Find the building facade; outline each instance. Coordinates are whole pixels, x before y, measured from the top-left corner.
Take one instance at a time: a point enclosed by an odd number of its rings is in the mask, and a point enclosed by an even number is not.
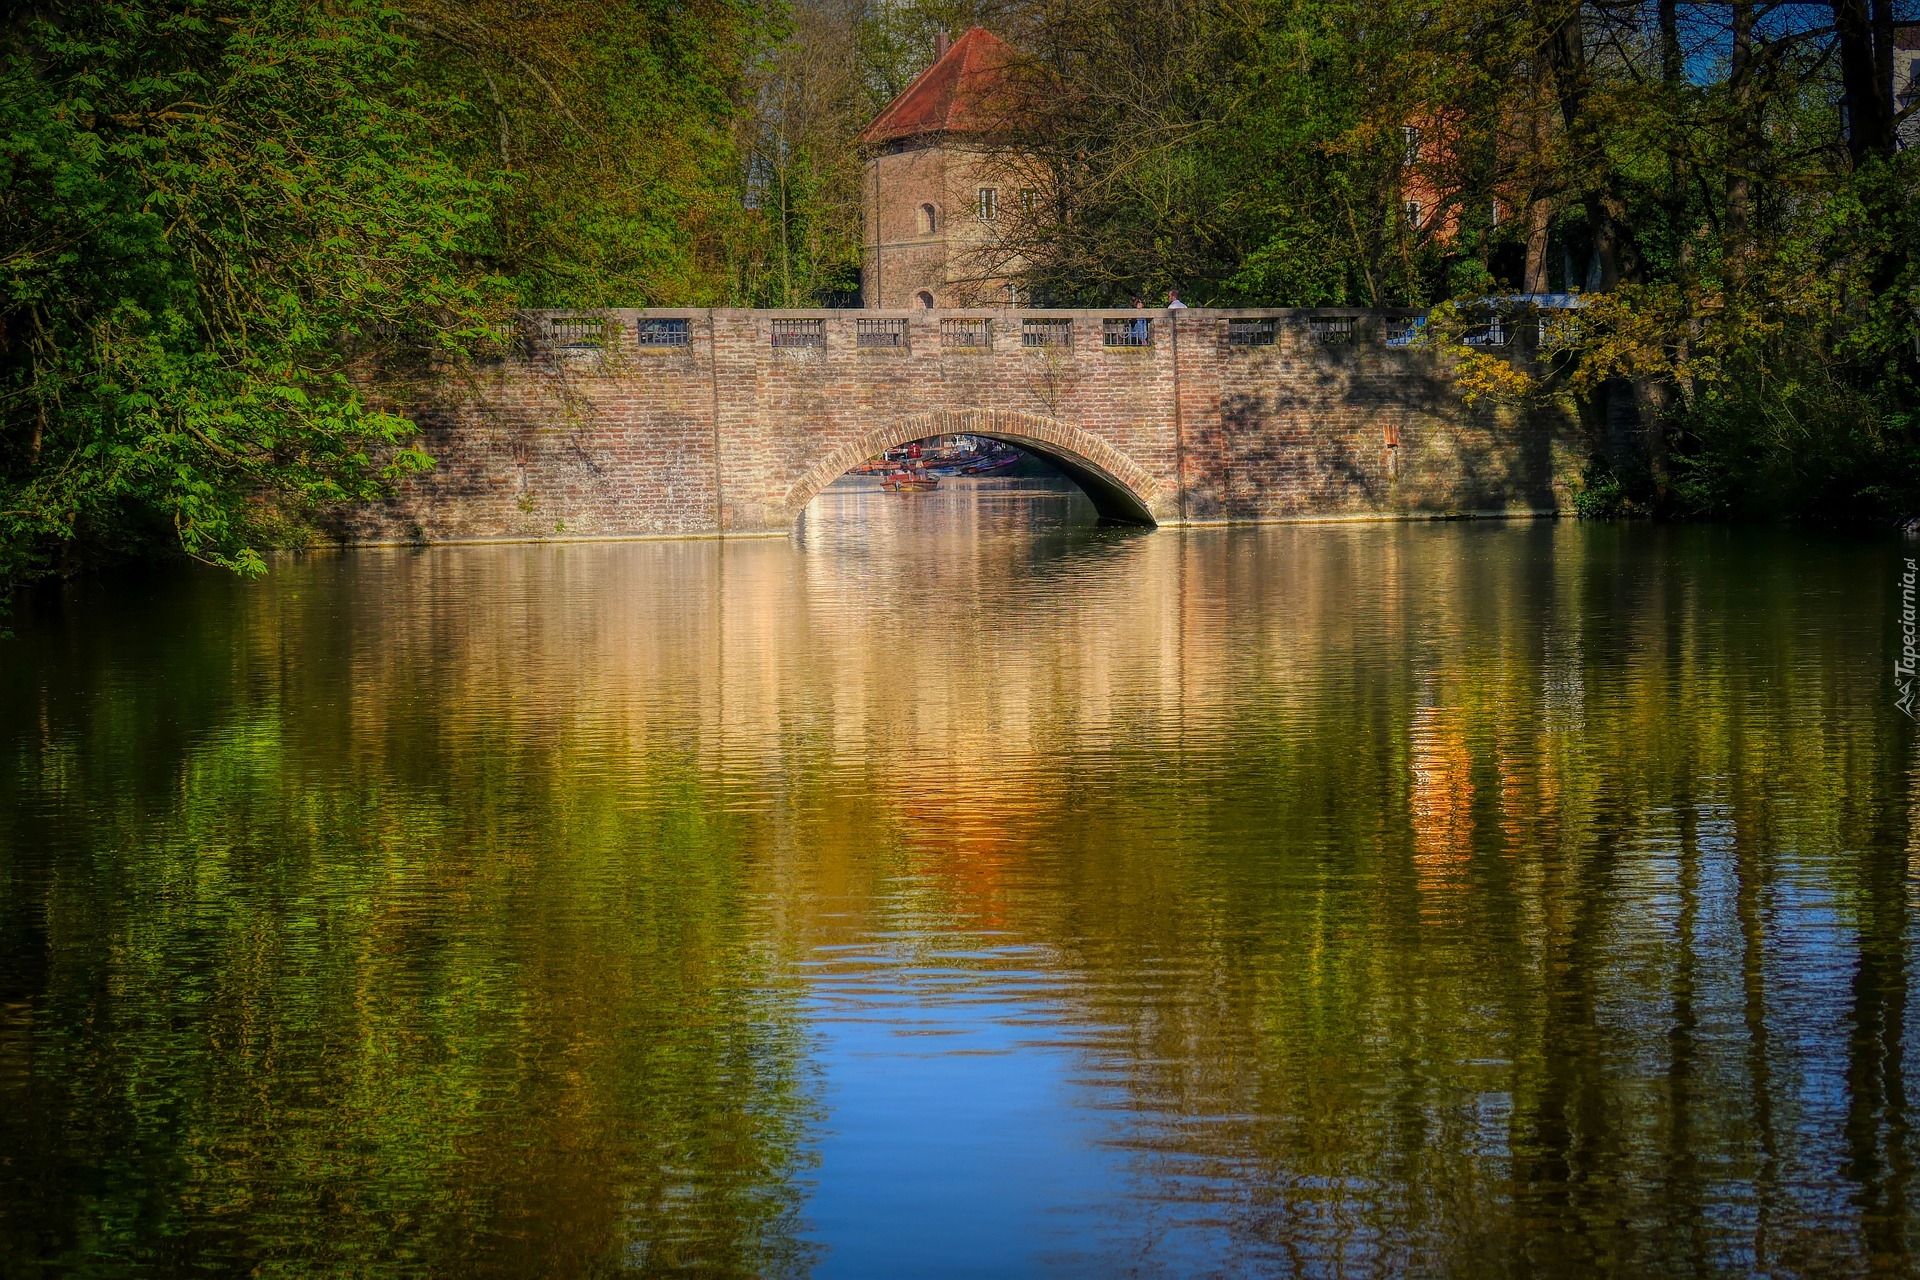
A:
[[[1004,146],[996,122],[1006,103],[1012,50],[990,32],[976,26],[948,46],[943,36],[934,63],[879,115],[860,136],[865,158],[865,243],[861,292],[867,308],[886,309],[1017,305],[1015,278],[1021,265],[1012,228],[1037,202],[1036,188]]]
[[[1909,109],[1920,96],[1920,24],[1908,23],[1896,28],[1892,58],[1893,66],[1893,99],[1896,111]],[[1897,130],[1898,145],[1904,150],[1920,144],[1920,111],[1899,123]]]

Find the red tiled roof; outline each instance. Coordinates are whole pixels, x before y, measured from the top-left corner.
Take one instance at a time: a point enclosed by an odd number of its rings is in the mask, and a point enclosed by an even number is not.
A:
[[[1010,46],[983,28],[973,26],[951,45],[947,52],[910,84],[859,136],[867,145],[938,132],[978,131],[988,127],[992,96],[1006,84],[1006,69],[1014,57]]]

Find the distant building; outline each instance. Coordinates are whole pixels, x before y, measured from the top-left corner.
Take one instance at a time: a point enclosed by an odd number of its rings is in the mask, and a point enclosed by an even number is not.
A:
[[[1904,110],[1920,98],[1920,24],[1907,23],[1900,26],[1895,33],[1893,57],[1893,99],[1896,111]],[[1903,150],[1920,144],[1920,111],[1897,125],[1898,144]]]
[[[1401,225],[1411,239],[1451,243],[1460,231],[1455,183],[1457,166],[1451,140],[1456,131],[1450,123],[1424,114],[1401,126],[1400,201]]]
[[[1022,263],[1007,244],[1007,228],[1038,199],[995,148],[997,112],[1006,105],[1012,49],[988,31],[975,26],[949,45],[942,36],[935,61],[865,129],[860,138],[866,158],[865,245],[862,278],[863,296],[869,308],[929,308],[937,306],[1003,306],[1017,303],[1012,277]]]

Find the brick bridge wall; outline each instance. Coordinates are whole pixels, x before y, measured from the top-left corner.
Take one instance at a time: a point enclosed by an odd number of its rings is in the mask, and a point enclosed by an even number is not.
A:
[[[1561,416],[1462,406],[1432,350],[1385,346],[1391,315],[1349,311],[768,311],[662,309],[605,311],[599,346],[568,346],[556,314],[525,315],[517,355],[412,386],[405,405],[437,467],[404,483],[392,500],[353,512],[343,532],[361,542],[780,533],[789,530],[809,499],[848,467],[897,443],[943,432],[971,432],[1005,439],[1057,461],[1084,483],[1106,514],[1168,522],[1547,513],[1565,509],[1581,455],[1575,424]],[[992,343],[985,350],[943,345],[943,321],[987,319]],[[1141,347],[1104,346],[1103,319],[1151,320],[1151,343]],[[686,346],[643,346],[636,340],[643,317],[686,321]],[[1023,347],[1023,321],[1068,320],[1071,347]],[[775,321],[820,321],[824,347],[775,347]],[[858,321],[905,320],[904,346],[859,347]],[[1274,319],[1273,345],[1229,345],[1228,319]],[[1313,331],[1315,317],[1350,317],[1352,341],[1329,343]]]

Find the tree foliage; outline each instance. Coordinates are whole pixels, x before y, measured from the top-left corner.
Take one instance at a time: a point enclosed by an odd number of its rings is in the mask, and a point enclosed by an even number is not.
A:
[[[754,278],[757,241],[743,200],[735,123],[751,91],[746,74],[780,33],[767,10],[723,0],[595,5],[499,0],[419,0],[396,14],[396,26],[418,42],[421,81],[461,109],[444,112],[436,121],[435,146],[471,178],[493,191],[490,220],[465,247],[477,261],[512,283],[515,301],[522,306],[705,305],[739,300],[741,281]]]
[[[1581,322],[1559,325],[1547,359],[1527,370],[1458,349],[1463,386],[1473,396],[1573,396],[1594,428],[1595,464],[1621,508],[1684,515],[1793,515],[1832,519],[1908,517],[1920,506],[1920,425],[1914,418],[1920,234],[1914,211],[1920,163],[1900,138],[1920,131],[1894,75],[1895,45],[1920,43],[1891,0],[1801,4],[1659,0],[1282,1],[1204,6],[1037,0],[1025,38],[1038,108],[1009,131],[1007,148],[1046,169],[1052,203],[1018,231],[1036,296],[1053,302],[1111,303],[1179,287],[1188,301],[1226,305],[1429,305],[1512,293],[1585,292]]]
[[[157,523],[190,554],[245,569],[259,566],[256,535],[271,496],[307,503],[368,496],[383,474],[424,464],[405,444],[407,423],[367,408],[346,379],[342,353],[358,338],[388,327],[474,314],[486,282],[456,268],[453,251],[484,220],[488,190],[435,154],[428,134],[433,105],[409,82],[410,50],[379,12],[351,5],[330,11],[300,4],[173,6],[138,1],[33,15],[10,52],[0,90],[0,224],[5,266],[0,358],[5,434],[0,439],[0,574],[30,570],[73,539],[124,540]]]
[[[746,206],[735,128],[746,71],[776,33],[767,12],[751,5],[384,4],[376,0],[123,0],[115,4],[50,3],[23,12],[7,30],[0,103],[0,583],[34,575],[81,553],[170,546],[245,571],[261,568],[261,550],[326,505],[376,496],[394,475],[428,465],[403,417],[370,407],[355,366],[398,352],[455,358],[490,340],[512,306],[757,301],[767,278],[764,220]]]

